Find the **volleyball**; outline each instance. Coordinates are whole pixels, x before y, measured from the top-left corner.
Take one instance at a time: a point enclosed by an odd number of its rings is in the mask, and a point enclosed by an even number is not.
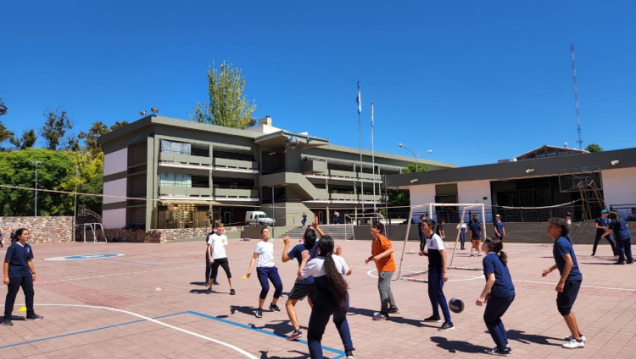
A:
[[[451,298],[449,302],[449,309],[455,313],[462,313],[465,307],[464,303],[461,299],[457,298]]]
[[[293,150],[297,148],[299,144],[299,140],[294,136],[290,136],[286,141],[286,147],[291,150]]]

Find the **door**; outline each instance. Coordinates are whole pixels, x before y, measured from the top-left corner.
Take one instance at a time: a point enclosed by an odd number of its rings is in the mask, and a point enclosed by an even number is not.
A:
[[[230,225],[232,225],[232,216],[231,212],[228,211],[224,211],[226,212],[223,212],[223,223]]]

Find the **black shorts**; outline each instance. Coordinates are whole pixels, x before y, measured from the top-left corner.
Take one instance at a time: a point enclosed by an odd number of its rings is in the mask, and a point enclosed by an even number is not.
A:
[[[227,258],[220,258],[218,259],[214,259],[214,263],[212,263],[212,267],[211,276],[210,278],[215,278],[217,275],[219,266],[221,266],[224,270],[226,274],[228,279],[231,279],[232,277],[229,266],[229,263]]]
[[[288,296],[289,300],[298,300],[302,301],[305,297],[309,296],[310,299],[313,299],[314,295],[315,285],[313,284],[303,284],[295,283]]]
[[[560,314],[564,316],[570,314],[572,307],[576,300],[582,281],[583,280],[566,280],[563,291],[557,294],[557,307]]]

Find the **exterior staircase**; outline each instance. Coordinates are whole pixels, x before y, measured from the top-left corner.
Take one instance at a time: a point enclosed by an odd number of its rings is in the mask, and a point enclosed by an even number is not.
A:
[[[346,229],[346,239],[345,236],[345,225],[341,224],[339,225],[321,225],[320,228],[325,234],[331,236],[335,240],[353,239],[353,226],[349,225]],[[279,235],[275,236],[278,238],[282,238],[288,235],[294,244],[294,240],[302,239],[306,228],[298,227],[294,228],[279,236]]]

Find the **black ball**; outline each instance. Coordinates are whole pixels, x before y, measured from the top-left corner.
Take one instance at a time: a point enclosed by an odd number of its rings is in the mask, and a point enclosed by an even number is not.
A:
[[[463,301],[461,299],[457,298],[451,298],[449,301],[449,309],[455,313],[460,313],[464,311],[465,305]]]

